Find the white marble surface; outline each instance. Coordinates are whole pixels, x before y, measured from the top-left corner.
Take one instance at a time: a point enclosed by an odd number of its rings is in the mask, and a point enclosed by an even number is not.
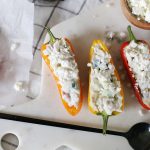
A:
[[[65,110],[60,100],[60,99],[55,82],[50,73],[45,63],[43,63],[42,76],[42,89],[40,95],[36,101],[5,110],[4,112],[16,113],[18,114],[36,117],[45,119],[70,123],[94,127],[101,127],[102,123],[102,119],[101,118],[90,113],[87,108],[87,92],[88,70],[86,64],[88,61],[88,53],[93,39],[103,38],[103,35],[106,30],[121,31],[126,31],[127,24],[129,24],[124,17],[120,9],[118,0],[113,7],[106,7],[104,4],[98,7],[83,15],[75,17],[52,28],[54,34],[59,37],[64,36],[69,38],[72,42],[75,48],[77,57],[79,64],[80,71],[84,86],[84,102],[83,107],[81,111],[78,116],[74,117],[70,116]],[[10,122],[0,120],[1,127],[0,132],[0,137],[6,132],[14,132],[20,137],[21,141],[20,149],[35,149],[39,150],[43,149],[42,145],[46,145],[43,150],[53,149],[57,148],[59,145],[64,144],[68,145],[74,149],[89,150],[93,149],[96,150],[102,149],[109,150],[118,150],[129,150],[131,149],[125,139],[113,136],[104,136],[99,134],[95,134],[70,130],[66,130],[62,129],[41,126]],[[124,112],[120,115],[113,117],[109,118],[109,129],[113,129],[117,130],[126,131],[135,123],[145,121],[150,123],[149,112],[145,111],[144,110],[141,116],[141,108],[139,104],[133,95],[133,91],[128,85],[128,80],[126,77],[123,82],[125,94],[125,108]],[[118,68],[122,64],[120,60],[119,45],[117,44],[113,44],[111,51],[113,57],[116,65]],[[150,39],[150,31],[145,31],[134,27],[133,29],[138,38]],[[32,145],[27,143],[27,139],[31,139]],[[123,70],[120,70],[120,74],[124,72]]]
[[[55,150],[62,145],[66,145],[72,150],[101,150],[99,149],[106,150],[110,150],[110,146],[112,150],[132,150],[128,144],[127,140],[126,139],[114,136],[103,136],[102,134],[98,134],[79,131],[50,127],[35,125],[20,123],[15,123],[11,121],[4,121],[0,121],[1,126],[0,131],[0,138],[6,133],[10,132],[16,134],[18,137],[20,142],[17,150]],[[0,146],[0,150],[4,150],[1,148]],[[66,149],[60,149],[63,150],[68,150]],[[4,127],[6,128],[1,128]]]

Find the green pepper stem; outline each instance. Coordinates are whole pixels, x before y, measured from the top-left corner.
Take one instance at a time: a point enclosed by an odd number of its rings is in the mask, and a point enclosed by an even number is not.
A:
[[[39,26],[47,30],[48,34],[49,34],[50,40],[49,42],[52,44],[56,43],[55,42],[58,38],[55,37],[51,31],[50,28],[40,25]]]
[[[109,116],[110,115],[108,115],[104,112],[102,113],[103,121],[103,134],[106,135],[107,127]]]
[[[44,27],[47,31],[50,37],[50,43],[53,44],[54,44],[57,38],[54,36],[50,29],[51,28],[45,27]]]
[[[127,28],[129,35],[130,41],[134,40],[136,43],[137,41],[133,33],[130,25],[127,27]]]

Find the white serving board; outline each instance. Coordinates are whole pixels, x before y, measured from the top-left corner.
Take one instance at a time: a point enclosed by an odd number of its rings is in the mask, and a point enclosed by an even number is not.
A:
[[[19,146],[17,150],[55,150],[62,145],[65,145],[71,149],[60,149],[63,150],[110,150],[110,146],[112,150],[132,150],[128,144],[128,142],[125,138],[114,136],[106,135],[108,136],[103,136],[102,134],[85,132],[66,129],[36,125],[21,123],[15,123],[11,121],[6,121],[0,120],[0,139],[4,134],[8,133],[12,133],[16,135],[19,139]],[[1,146],[0,145],[0,150],[3,150]]]
[[[66,37],[70,39],[75,49],[75,53],[79,64],[80,73],[84,88],[84,101],[83,106],[81,112],[77,116],[73,117],[68,114],[64,108],[61,101],[58,93],[56,84],[47,66],[43,61],[42,78],[42,85],[40,96],[33,102],[22,105],[4,110],[4,112],[12,113],[16,113],[20,115],[23,115],[41,118],[49,120],[68,123],[87,126],[92,127],[102,127],[102,121],[101,117],[91,114],[87,108],[87,98],[88,76],[88,69],[86,65],[88,61],[88,53],[93,40],[96,39],[103,38],[104,32],[108,30],[115,31],[126,31],[126,28],[129,23],[125,18],[121,12],[119,4],[119,0],[115,0],[115,6],[107,8],[105,5],[101,5],[90,12],[83,14],[85,15],[78,16],[59,24],[52,28],[52,31],[56,37]],[[100,135],[81,132],[81,138],[82,140],[82,136],[87,138],[84,143],[80,142],[74,142],[77,140],[81,141],[77,138],[77,135],[72,134],[72,138],[69,137],[68,131],[62,129],[58,129],[54,130],[54,128],[46,128],[48,127],[33,126],[38,133],[43,135],[38,137],[36,143],[32,143],[39,146],[40,138],[46,144],[48,138],[54,138],[53,140],[57,143],[62,143],[65,141],[69,141],[68,144],[75,143],[75,147],[79,148],[84,150],[86,145],[86,150],[91,150],[90,144],[90,140],[96,148],[94,150],[98,149],[101,146],[107,150],[109,145],[111,145],[111,150],[116,150],[117,148],[112,146],[116,144],[114,140],[118,141],[118,149],[122,148],[122,142],[125,141],[125,149],[127,150],[128,145],[125,140],[119,141],[123,138],[110,138],[110,136],[105,137]],[[127,78],[125,81],[123,81],[125,96],[125,109],[123,113],[117,116],[109,118],[108,128],[113,130],[126,131],[133,125],[138,122],[149,122],[150,124],[149,112],[144,111],[144,116],[139,113],[142,109],[141,107],[133,95],[133,90],[129,86],[129,82]],[[114,59],[116,66],[122,65],[120,58],[119,46],[115,44],[111,49],[111,53]],[[146,31],[133,27],[133,31],[138,38],[149,40],[150,38],[150,31]],[[21,127],[18,123],[13,123],[13,129],[19,126],[20,130],[14,129],[18,133],[26,128],[26,125],[22,124],[21,123]],[[108,137],[108,143],[110,142],[112,144],[99,144],[104,142]],[[6,124],[3,120],[0,120],[1,127]],[[77,130],[78,135],[80,137],[80,133]],[[45,41],[49,40],[47,36]],[[42,132],[39,128],[43,129],[43,134]],[[107,25],[109,27],[109,29],[106,29]],[[120,71],[120,75],[123,71]],[[56,133],[60,131],[60,134]],[[61,133],[63,135],[61,138]],[[57,135],[56,137],[53,135]],[[45,141],[42,139],[46,139]],[[3,130],[3,128],[0,129]],[[75,140],[72,139],[75,138]]]

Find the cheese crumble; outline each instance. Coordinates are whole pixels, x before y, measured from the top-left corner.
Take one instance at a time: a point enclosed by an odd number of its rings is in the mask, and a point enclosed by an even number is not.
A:
[[[95,111],[101,112],[105,112],[109,115],[113,115],[111,114],[115,111],[120,112],[122,111],[121,106],[122,108],[122,97],[120,93],[121,91],[121,85],[114,73],[115,69],[114,65],[111,62],[110,64],[111,58],[111,57],[109,53],[102,51],[100,45],[96,45],[94,48],[94,50],[92,58],[91,63],[88,64],[89,67],[91,67],[90,86],[89,88],[90,92],[90,100],[91,98],[90,104]]]
[[[142,20],[147,22],[150,23],[150,0],[127,0],[129,6],[132,12],[132,14],[136,15],[138,20]]]
[[[48,56],[48,58],[50,61],[50,65],[52,68],[54,73],[59,79],[59,84],[61,85],[62,89],[62,97],[67,103],[71,108],[72,106],[76,107],[77,109],[80,98],[80,89],[79,76],[79,72],[76,61],[75,62],[74,54],[73,54],[71,49],[64,38],[60,38],[62,39],[57,39],[54,44],[48,44],[46,50],[43,51],[44,55]]]

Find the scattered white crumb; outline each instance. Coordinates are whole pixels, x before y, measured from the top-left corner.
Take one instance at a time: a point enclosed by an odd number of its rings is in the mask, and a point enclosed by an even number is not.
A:
[[[23,81],[17,81],[14,85],[14,89],[18,92],[24,92],[26,87],[25,86],[25,82]]]

